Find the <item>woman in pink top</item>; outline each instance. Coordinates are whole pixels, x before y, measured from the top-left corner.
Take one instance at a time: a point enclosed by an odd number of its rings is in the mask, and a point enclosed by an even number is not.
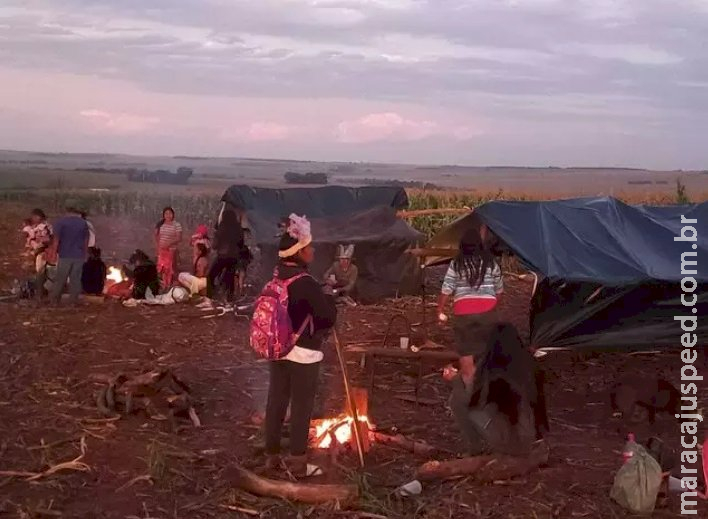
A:
[[[178,256],[178,248],[179,244],[182,240],[182,227],[180,223],[175,220],[175,215],[174,210],[170,207],[166,207],[163,211],[163,219],[156,225],[154,237],[157,249],[157,267],[163,289],[169,288],[174,282],[177,270]]]

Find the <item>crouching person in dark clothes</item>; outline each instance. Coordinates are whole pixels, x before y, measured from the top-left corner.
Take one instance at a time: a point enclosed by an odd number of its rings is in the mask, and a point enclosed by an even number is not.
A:
[[[548,424],[543,386],[543,375],[531,353],[525,348],[514,325],[501,323],[492,331],[488,348],[477,369],[471,400],[465,408],[454,408],[458,423],[463,425],[464,435],[470,442],[470,454],[477,455],[485,450],[495,454],[524,455],[529,453],[534,442],[542,438],[543,430],[548,431]]]
[[[274,469],[281,466],[281,443],[282,429],[287,410],[290,404],[290,457],[285,460],[289,471],[297,477],[310,475],[307,462],[308,437],[318,383],[320,366],[323,358],[322,345],[328,332],[335,324],[337,312],[334,299],[324,294],[319,282],[308,274],[294,281],[288,287],[288,310],[293,330],[303,330],[293,349],[282,360],[270,361],[270,378],[265,423],[267,469]],[[306,219],[291,214],[286,232],[282,235],[279,246],[279,263],[276,271],[279,278],[285,280],[307,273],[308,266],[314,260],[314,250],[311,244],[310,226]],[[310,317],[310,326],[305,325]]]

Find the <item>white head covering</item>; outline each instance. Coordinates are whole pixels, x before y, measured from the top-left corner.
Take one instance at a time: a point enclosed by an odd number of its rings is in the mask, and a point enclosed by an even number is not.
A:
[[[289,217],[289,221],[285,232],[298,242],[288,249],[279,252],[279,258],[285,258],[290,257],[309,245],[312,241],[311,230],[311,225],[305,216],[299,216],[293,213]]]
[[[337,259],[352,259],[354,252],[354,245],[352,244],[347,245],[341,244],[337,246]]]

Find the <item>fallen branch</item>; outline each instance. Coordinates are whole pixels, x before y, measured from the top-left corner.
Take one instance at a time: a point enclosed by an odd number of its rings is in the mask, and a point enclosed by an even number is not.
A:
[[[236,466],[229,470],[227,477],[230,482],[239,488],[253,494],[265,497],[274,497],[311,504],[318,504],[337,501],[341,503],[350,502],[358,496],[358,489],[356,485],[317,484],[297,483],[268,479],[257,475],[241,467]]]
[[[86,453],[86,446],[85,437],[81,437],[81,454],[73,460],[55,465],[44,471],[39,473],[22,471],[0,471],[0,476],[19,477],[24,477],[26,481],[34,481],[51,475],[62,470],[87,471],[92,470],[89,466],[81,461]]]
[[[470,475],[472,479],[478,482],[487,482],[505,480],[526,474],[548,462],[550,451],[548,444],[543,440],[535,443],[530,454],[526,457],[519,457],[503,455],[496,456],[492,455],[469,457],[461,459],[448,461],[431,461],[421,466],[416,473],[416,478],[422,481],[440,479],[445,479],[462,475]]]
[[[376,443],[391,445],[398,447],[416,454],[431,455],[439,450],[424,441],[418,440],[411,440],[400,434],[393,436],[378,432],[371,432]]]
[[[440,406],[441,402],[437,400],[433,399],[412,396],[410,395],[395,395],[394,398],[403,401],[414,403],[421,405],[436,406]],[[436,372],[435,376],[440,376]]]
[[[149,475],[142,475],[134,478],[129,481],[114,491],[117,493],[121,491],[130,487],[136,483],[142,481],[146,481],[153,485],[152,477]]]
[[[256,516],[260,516],[260,512],[250,509],[235,506],[229,505],[220,505],[220,508],[231,511],[239,512],[247,515]]]

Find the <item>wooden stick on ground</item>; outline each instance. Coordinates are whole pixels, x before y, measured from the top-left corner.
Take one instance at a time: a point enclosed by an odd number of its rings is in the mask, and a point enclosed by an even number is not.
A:
[[[298,483],[268,479],[257,475],[239,466],[231,468],[227,475],[230,482],[241,489],[259,496],[281,498],[311,504],[317,504],[337,501],[341,503],[352,502],[358,495],[358,489],[356,485],[334,485]]]
[[[461,475],[468,475],[478,482],[486,482],[509,479],[526,474],[548,462],[550,451],[548,444],[543,440],[535,443],[530,454],[526,457],[518,457],[502,455],[492,456],[478,456],[448,461],[431,461],[423,465],[418,469],[416,477],[421,481],[450,478]]]
[[[391,445],[408,451],[417,454],[430,455],[438,451],[438,449],[423,441],[412,440],[400,434],[393,436],[378,432],[373,432],[372,434],[375,442],[377,443]]]

